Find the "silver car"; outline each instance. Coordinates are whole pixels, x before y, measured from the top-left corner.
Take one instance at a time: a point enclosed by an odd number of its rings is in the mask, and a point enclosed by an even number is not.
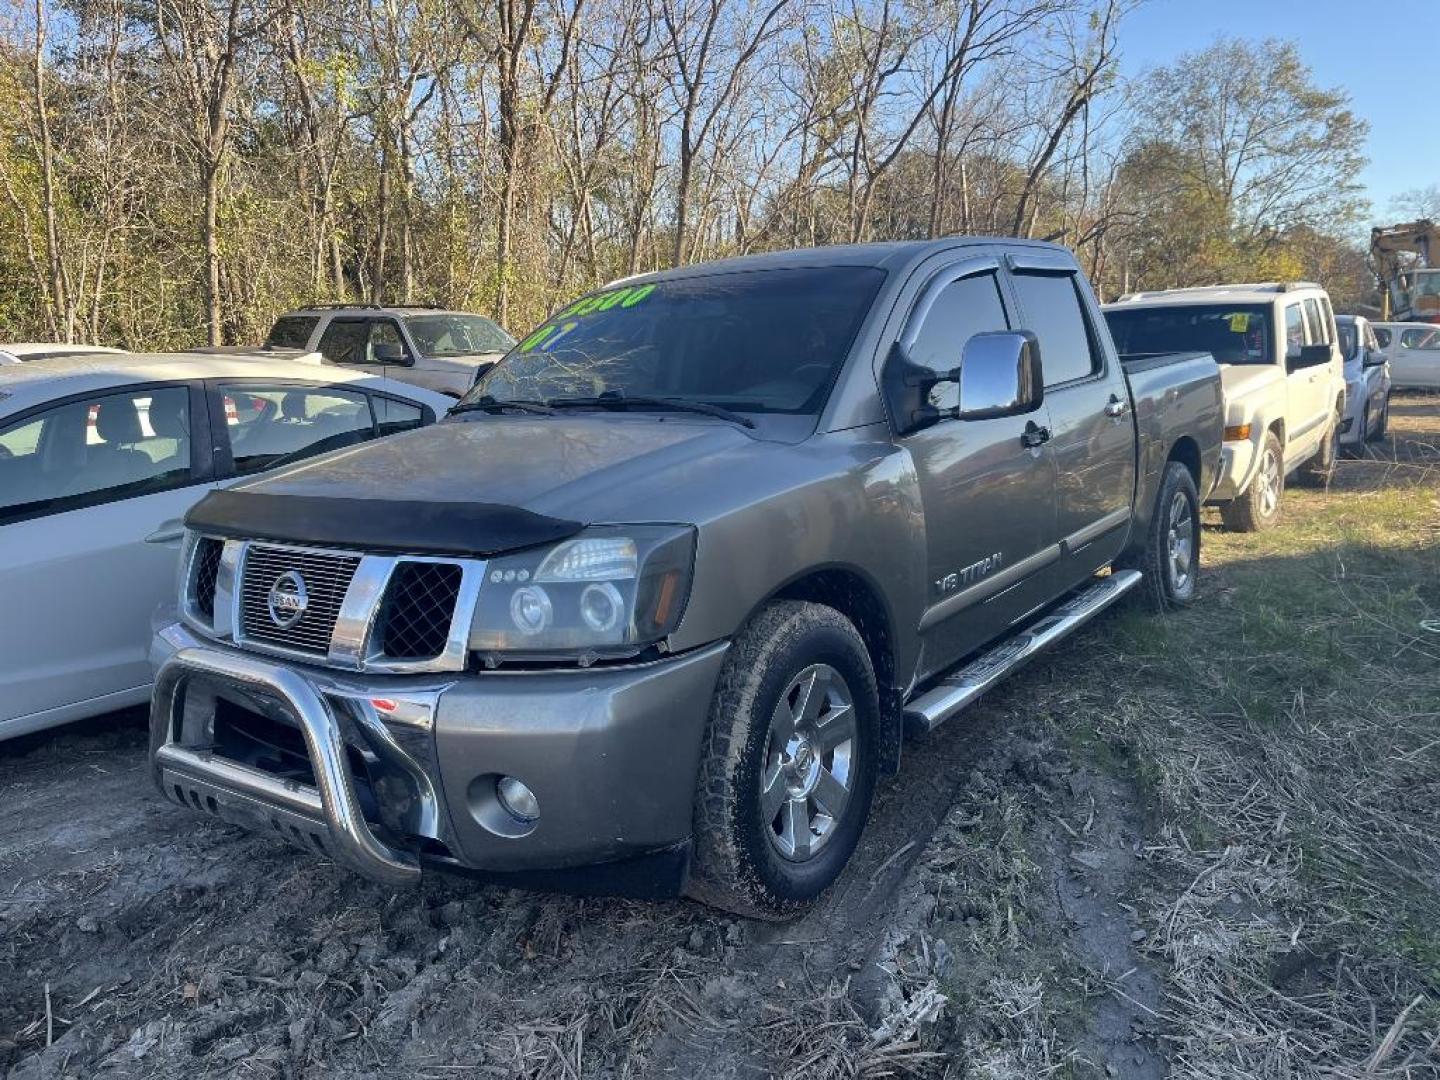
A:
[[[411,306],[345,305],[319,305],[288,312],[276,321],[264,345],[269,350],[296,350],[321,354],[327,363],[379,374],[457,398],[470,389],[477,377],[514,346],[515,340],[490,319],[477,314]]]
[[[187,355],[121,354],[37,360],[0,368],[0,637],[0,740],[148,700],[151,678],[147,657],[152,613],[172,599],[184,514],[211,489],[307,456],[433,422],[451,402],[442,395],[383,379],[283,360]]]
[[[1342,447],[1362,447],[1366,442],[1383,440],[1388,429],[1388,415],[1392,379],[1386,355],[1381,349],[1373,325],[1364,316],[1340,315],[1336,320],[1343,357],[1346,386],[1345,408],[1341,422],[1339,440]]]

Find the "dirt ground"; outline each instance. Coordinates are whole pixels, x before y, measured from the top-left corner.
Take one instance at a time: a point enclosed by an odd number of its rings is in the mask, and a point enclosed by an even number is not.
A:
[[[902,773],[883,785],[856,864],[815,911],[788,925],[751,924],[687,902],[650,903],[519,893],[441,876],[404,892],[381,889],[292,849],[166,804],[149,785],[143,715],[118,715],[0,745],[0,1069],[19,1077],[850,1077],[1440,1077],[1440,401],[1397,400],[1391,439],[1342,464],[1332,490],[1287,492],[1287,522],[1275,533],[1237,538],[1207,526],[1203,594],[1194,609],[1162,622],[1131,611],[1110,617],[925,739],[907,745]]]

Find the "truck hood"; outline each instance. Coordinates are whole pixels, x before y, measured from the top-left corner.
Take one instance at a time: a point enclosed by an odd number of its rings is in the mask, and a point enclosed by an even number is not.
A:
[[[206,497],[190,513],[187,523],[210,534],[385,550],[426,551],[483,556],[554,541],[598,520],[667,520],[662,490],[702,462],[708,474],[728,455],[744,455],[757,441],[727,423],[676,417],[579,415],[550,417],[494,417],[444,423],[320,457]],[[600,505],[608,512],[603,519],[595,514]]]

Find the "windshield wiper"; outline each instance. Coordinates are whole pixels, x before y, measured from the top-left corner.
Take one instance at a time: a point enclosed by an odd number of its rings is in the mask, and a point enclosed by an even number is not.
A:
[[[615,391],[607,391],[598,396],[548,399],[546,405],[552,408],[575,407],[628,408],[648,409],[655,408],[668,408],[712,416],[752,429],[757,426],[753,420],[736,412],[718,405],[683,398],[630,395]]]
[[[535,401],[498,399],[490,395],[485,395],[472,401],[461,402],[448,410],[447,415],[476,411],[491,412],[502,412],[511,410],[542,415],[554,415],[555,410],[545,403]]]

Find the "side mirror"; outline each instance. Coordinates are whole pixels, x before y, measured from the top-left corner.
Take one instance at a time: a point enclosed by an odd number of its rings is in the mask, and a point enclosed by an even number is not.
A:
[[[958,371],[960,391],[957,415],[960,420],[979,419],[1025,414],[1038,408],[1043,400],[1043,377],[1039,341],[1033,333],[1024,330],[980,333],[971,337],[964,347],[961,367]]]
[[[974,420],[1021,414],[1037,409],[1043,401],[1043,377],[1038,339],[1029,331],[985,332],[972,336],[963,348],[961,366],[943,373],[915,363],[903,343],[896,341],[882,374],[882,390],[899,436],[933,425],[943,419]],[[947,382],[959,385],[959,405],[953,409],[939,409],[930,402],[932,389]]]
[[[383,342],[373,345],[373,355],[376,362],[384,364],[395,364],[408,366],[414,361],[406,355],[403,346],[392,342]]]
[[[1290,371],[1294,371],[1328,364],[1332,358],[1332,350],[1329,344],[1311,344],[1302,346],[1298,356],[1291,357],[1287,362],[1287,366]]]
[[[1387,358],[1381,351],[1368,349],[1364,351],[1363,367],[1369,368],[1382,366],[1387,362]]]

